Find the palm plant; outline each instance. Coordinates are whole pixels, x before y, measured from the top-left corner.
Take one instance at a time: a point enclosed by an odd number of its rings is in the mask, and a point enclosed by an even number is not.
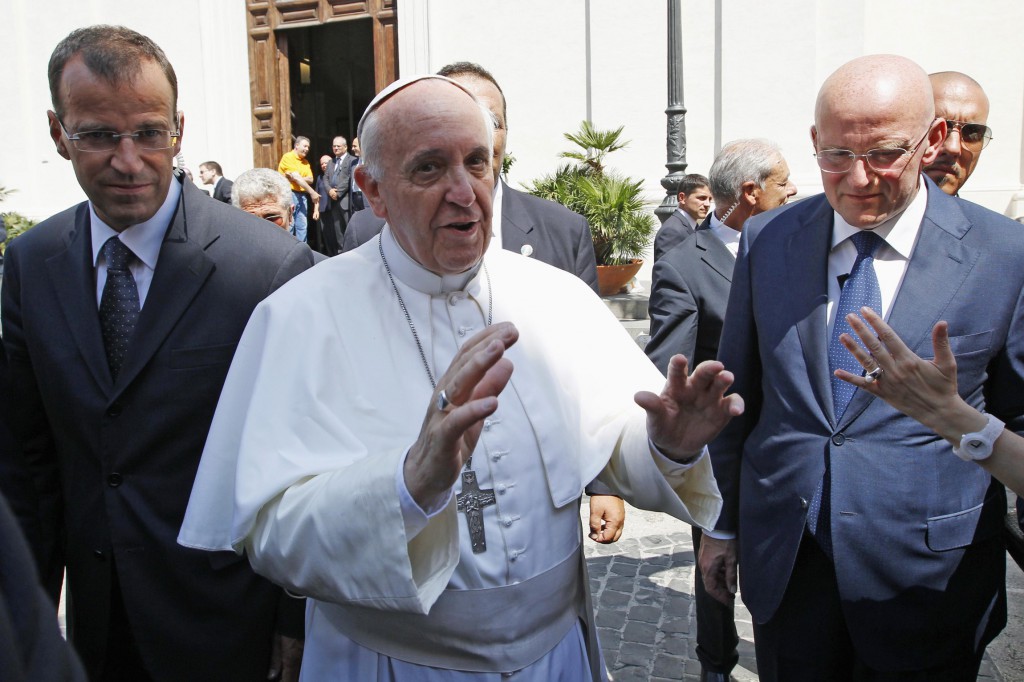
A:
[[[643,181],[626,177],[607,169],[605,163],[607,155],[624,147],[629,143],[621,140],[623,126],[613,130],[597,130],[589,121],[583,121],[577,132],[564,134],[565,138],[576,145],[579,149],[562,152],[559,156],[576,162],[561,165],[554,173],[545,175],[529,184],[526,188],[531,194],[555,201],[584,216],[590,225],[598,265],[623,265],[638,259],[650,243],[655,227],[655,218],[646,208],[642,192]]]

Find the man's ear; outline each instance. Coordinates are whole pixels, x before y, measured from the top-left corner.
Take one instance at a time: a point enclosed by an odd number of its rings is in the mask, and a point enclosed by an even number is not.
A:
[[[376,216],[383,219],[388,220],[387,208],[381,194],[379,182],[371,176],[364,165],[361,164],[355,168],[355,181],[362,191],[365,199]]]
[[[740,201],[749,207],[755,206],[761,189],[754,181],[746,181],[741,186]]]
[[[174,146],[174,156],[177,156],[181,150],[182,139],[185,123],[185,117],[183,111],[177,111],[177,117],[178,131],[179,135]]]
[[[816,128],[813,124],[810,128],[810,134],[812,142],[813,149],[816,154],[818,150],[817,141],[817,133]]]
[[[50,135],[56,146],[57,153],[66,159],[70,160],[70,156],[67,145],[70,144],[63,135],[60,123],[55,112],[50,109],[47,114]]]
[[[948,133],[946,121],[942,118],[936,118],[927,134],[927,141],[928,147],[926,148],[922,158],[922,165],[926,165],[934,161],[942,150],[943,144]]]

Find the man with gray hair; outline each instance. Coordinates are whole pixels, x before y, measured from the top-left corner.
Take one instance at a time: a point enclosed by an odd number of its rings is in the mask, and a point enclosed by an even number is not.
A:
[[[493,680],[505,675],[526,682],[605,680],[583,570],[578,502],[585,484],[596,476],[632,503],[705,526],[715,517],[719,502],[702,445],[743,408],[741,398],[720,399],[732,378],[718,362],[705,363],[688,376],[685,358],[673,358],[666,382],[585,283],[569,273],[490,245],[493,189],[492,120],[468,88],[442,76],[397,80],[371,101],[359,131],[366,163],[356,168],[358,181],[374,213],[388,221],[382,232],[356,250],[328,260],[255,312],[236,355],[179,538],[188,547],[244,549],[256,570],[309,597],[303,676],[314,680],[448,681]],[[289,353],[297,328],[315,353]]]
[[[280,173],[266,168],[255,168],[244,172],[236,178],[231,195],[231,203],[236,207],[273,223],[286,230],[290,230],[293,220],[294,207],[292,201],[290,184]]]
[[[666,371],[672,355],[683,354],[693,367],[704,361],[716,359],[742,227],[747,217],[781,206],[798,190],[789,179],[788,166],[777,145],[766,140],[749,139],[730,142],[720,151],[710,170],[710,183],[717,211],[707,216],[694,234],[655,263],[650,302],[651,338],[645,352],[660,370]],[[697,629],[697,656],[701,662],[701,681],[725,681],[738,660],[738,638],[731,604],[726,605],[708,595],[699,570],[695,576],[695,598]],[[693,526],[694,553],[699,552],[702,531]]]

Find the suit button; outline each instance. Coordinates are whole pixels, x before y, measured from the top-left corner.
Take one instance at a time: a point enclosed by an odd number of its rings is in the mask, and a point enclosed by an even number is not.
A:
[[[93,554],[95,559],[100,562],[104,562],[106,557],[103,551],[99,550],[94,550]]]
[[[123,478],[121,474],[114,472],[116,473],[111,473],[108,477],[108,485],[115,488],[121,485],[123,481]]]
[[[842,446],[845,442],[846,439],[843,433],[839,433],[832,436],[831,441],[835,446]]]
[[[809,508],[809,503],[807,499],[801,497],[800,500],[800,507],[805,510]]]
[[[114,402],[108,409],[106,413],[108,417],[112,417],[117,418],[122,412],[122,405],[118,402]]]

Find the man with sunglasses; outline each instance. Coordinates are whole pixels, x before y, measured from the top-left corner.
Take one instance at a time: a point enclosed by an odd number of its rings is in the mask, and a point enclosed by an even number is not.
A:
[[[956,195],[974,171],[982,151],[992,139],[992,130],[986,125],[989,112],[989,99],[979,83],[963,73],[949,71],[929,74],[933,90],[936,116],[946,121],[947,133],[939,152],[934,161],[925,165],[925,173],[947,194]]]
[[[811,135],[825,193],[751,218],[744,227],[717,358],[737,377],[733,388],[749,406],[709,447],[725,505],[716,527],[703,537],[699,560],[708,593],[728,603],[736,592],[736,558],[740,558],[743,600],[752,615],[759,674],[761,681],[875,680],[975,682],[985,648],[1006,623],[1005,561],[1001,532],[1006,505],[1004,487],[933,433],[865,391],[842,387],[835,370],[866,372],[850,366],[837,337],[850,329],[845,316],[867,306],[880,313],[918,355],[931,355],[931,330],[937,320],[948,320],[950,343],[957,357],[959,393],[1018,432],[1024,430],[1024,232],[1010,219],[942,192],[921,170],[938,156],[946,135],[946,120],[936,116],[928,77],[919,66],[901,56],[878,55],[853,59],[827,78],[819,92]],[[884,384],[888,378],[877,366],[864,375]],[[969,447],[984,434],[964,434]]]
[[[23,448],[23,459],[3,451],[11,470],[27,472],[30,485],[12,485],[12,475],[0,479],[16,510],[52,598],[57,599],[65,567],[69,592],[68,631],[92,681],[254,680],[267,678],[281,590],[253,573],[247,562],[231,552],[214,555],[186,549],[175,542],[220,391],[243,328],[258,302],[314,262],[311,250],[280,229],[208,197],[172,169],[186,120],[177,107],[177,79],[165,53],[150,39],[122,26],[94,26],[73,31],[54,50],[47,69],[54,110],[47,112],[50,135],[60,156],[70,161],[87,200],[48,219],[9,245],[2,292],[3,337],[11,380],[10,423]]]

